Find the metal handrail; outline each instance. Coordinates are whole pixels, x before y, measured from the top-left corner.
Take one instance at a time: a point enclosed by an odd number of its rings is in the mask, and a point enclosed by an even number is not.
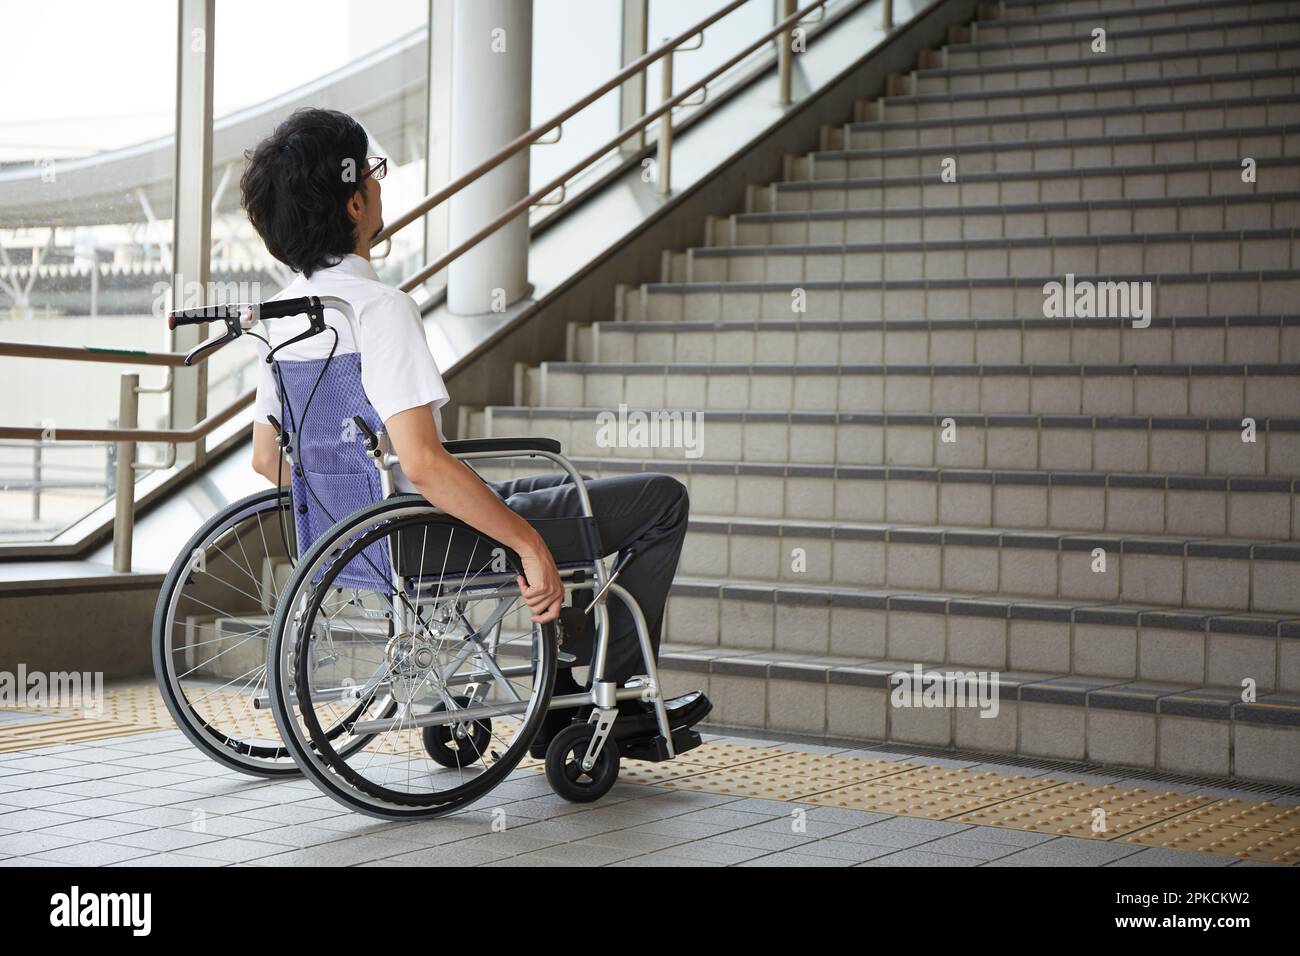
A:
[[[733,0],[654,50],[647,52],[561,112],[519,136],[460,177],[431,194],[385,227],[373,240],[378,246],[529,146],[557,142],[565,121],[663,58],[664,101],[560,175],[512,205],[483,228],[400,284],[402,291],[412,290],[522,213],[565,184],[615,148],[659,119],[661,126],[658,142],[658,188],[661,195],[671,192],[672,110],[683,105],[700,105],[689,99],[699,91],[707,98],[708,84],[777,37],[781,38],[777,59],[778,87],[782,106],[790,104],[791,40],[793,30],[813,12],[823,20],[828,0],[815,0],[790,13],[796,0],[782,0],[780,10],[789,14],[751,44],[676,95],[671,95],[672,55],[699,47],[682,45],[698,36],[702,45],[704,30],[751,0]],[[138,365],[168,368],[168,383],[162,387],[140,386],[138,374],[122,374],[117,428],[58,428],[52,437],[47,428],[0,425],[0,440],[116,442],[116,507],[114,523],[114,570],[130,571],[135,472],[171,467],[177,444],[201,441],[255,401],[255,390],[246,391],[220,411],[185,429],[143,429],[136,427],[139,394],[166,391],[173,368],[184,366],[186,353],[0,342],[0,357]],[[156,442],[170,444],[170,457],[162,463],[146,464],[135,461],[136,444]],[[892,28],[892,1],[885,0],[883,23],[887,32]],[[223,343],[197,359],[204,362],[228,343]],[[554,130],[555,140],[542,138]]]
[[[203,439],[255,401],[256,389],[249,389],[220,411],[209,416],[189,428],[168,429],[114,428],[58,428],[50,441],[112,442],[187,444]],[[0,425],[0,439],[14,439],[37,441],[45,439],[48,430],[37,426],[26,427]]]
[[[20,357],[95,363],[182,367],[187,353],[179,352],[153,352],[141,350],[118,349],[88,346],[66,346],[0,341],[0,357]]]

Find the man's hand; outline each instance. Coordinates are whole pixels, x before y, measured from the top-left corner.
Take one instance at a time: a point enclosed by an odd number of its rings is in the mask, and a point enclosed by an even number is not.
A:
[[[525,601],[532,612],[532,621],[544,624],[557,620],[564,595],[564,591],[558,570],[550,553],[544,544],[539,542],[538,550],[520,554],[524,575],[517,578]]]

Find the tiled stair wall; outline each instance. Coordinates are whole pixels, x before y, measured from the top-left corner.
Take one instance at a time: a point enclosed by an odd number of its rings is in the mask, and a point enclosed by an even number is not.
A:
[[[666,470],[690,487],[692,527],[668,611],[662,660],[670,687],[701,686],[715,700],[714,723],[827,737],[891,741],[1300,783],[1300,26],[1300,0],[1249,3],[1104,0],[1062,3],[1007,0],[888,82],[887,96],[859,102],[844,126],[823,129],[818,150],[786,159],[783,181],[750,186],[745,210],[703,224],[704,246],[665,253],[661,281],[622,290],[607,322],[570,327],[567,360],[520,371],[515,405],[472,412],[470,434],[555,436],[588,474]],[[913,669],[995,672],[1000,708],[893,706],[889,675]],[[702,448],[602,446],[596,414],[618,409],[703,412]],[[1078,281],[1150,283],[1150,320],[1044,314],[1044,285]],[[1106,30],[1106,52],[1093,51],[1095,29]]]

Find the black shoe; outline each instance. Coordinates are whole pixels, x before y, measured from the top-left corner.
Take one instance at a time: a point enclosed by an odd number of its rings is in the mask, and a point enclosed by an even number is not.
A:
[[[657,718],[653,704],[642,701],[632,701],[623,703],[628,706],[626,710],[621,704],[619,716],[615,723],[613,733],[616,741],[633,741],[657,736],[659,732]],[[700,691],[693,691],[683,695],[664,701],[671,732],[691,727],[701,721],[711,712],[712,706],[708,698]]]
[[[653,704],[641,701],[622,701],[619,705],[619,713],[612,731],[614,740],[636,742],[659,736],[659,728]],[[670,729],[675,731],[693,726],[703,720],[712,710],[711,701],[699,690],[664,701]],[[593,707],[588,704],[574,709],[553,710],[547,713],[542,726],[530,746],[529,754],[536,759],[544,759],[548,745],[553,737],[574,721],[587,721]],[[580,692],[585,689],[573,683],[576,690],[562,689],[560,685],[561,677],[557,676],[555,694]],[[573,682],[566,668],[559,673]]]

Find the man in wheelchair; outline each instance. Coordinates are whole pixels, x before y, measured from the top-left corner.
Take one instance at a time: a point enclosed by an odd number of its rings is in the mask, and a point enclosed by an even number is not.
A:
[[[388,161],[368,155],[368,134],[351,116],[331,110],[305,109],[296,112],[251,152],[241,182],[242,204],[270,254],[299,275],[277,298],[330,295],[346,300],[354,309],[360,341],[354,341],[353,326],[327,313],[328,331],[284,346],[301,329],[292,323],[267,323],[266,335],[278,358],[308,361],[358,354],[364,396],[377,414],[400,462],[392,472],[395,491],[422,494],[430,503],[518,553],[524,574],[519,586],[535,623],[559,622],[566,650],[580,667],[590,660],[589,616],[580,605],[563,607],[564,586],[549,548],[529,520],[580,514],[578,490],[565,473],[548,474],[488,483],[444,448],[440,409],[450,397],[427,344],[418,307],[410,295],[381,283],[370,263],[371,243],[382,227],[381,181]],[[665,605],[687,529],[689,502],[685,487],[669,474],[641,473],[586,481],[601,541],[608,550],[635,554],[618,579],[640,606],[657,656]],[[262,360],[254,418],[253,469],[276,485],[289,484],[291,476],[271,420],[282,412],[272,365]],[[642,656],[633,618],[621,601],[609,601],[610,637],[605,676],[622,686],[639,671]],[[656,724],[649,704],[634,699],[621,702],[613,732],[616,740],[655,734]],[[701,692],[665,701],[672,729],[691,726],[706,716],[712,706]],[[574,719],[585,720],[589,707],[548,712],[531,752],[541,757],[548,741]],[[578,693],[584,689],[567,666],[558,672],[554,695]]]

